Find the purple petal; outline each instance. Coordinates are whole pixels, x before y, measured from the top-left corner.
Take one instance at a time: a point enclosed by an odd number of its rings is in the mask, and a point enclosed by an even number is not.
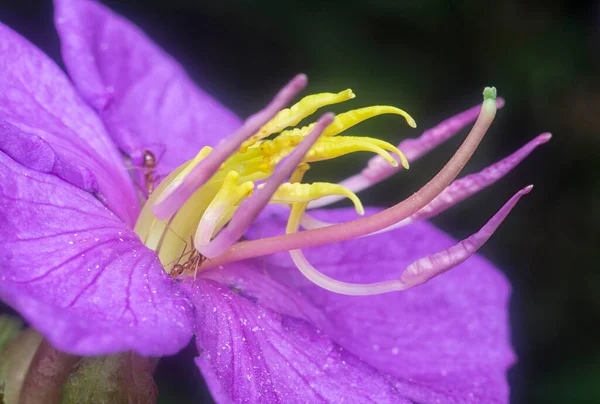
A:
[[[89,192],[95,193],[124,221],[133,226],[139,210],[135,191],[121,157],[97,116],[78,95],[65,75],[54,62],[23,38],[4,25],[0,25],[0,69],[2,73],[0,80],[0,149],[20,163],[35,170],[51,173]]]
[[[97,355],[129,350],[133,350],[143,355],[157,356],[175,353],[186,344],[191,336],[190,306],[187,300],[178,294],[176,287],[165,273],[154,252],[147,249],[132,231],[91,195],[53,176],[26,169],[1,152],[0,155],[0,298],[16,310],[58,349],[81,355]]]
[[[239,127],[240,121],[236,116],[194,85],[181,66],[150,40],[139,28],[100,4],[93,1],[55,0],[55,22],[61,40],[63,57],[68,71],[81,94],[102,116],[110,134],[121,149],[131,157],[136,165],[141,166],[144,150],[151,150],[159,160],[158,176],[166,175],[185,161],[194,157],[203,145],[216,145],[221,138]]]
[[[247,260],[232,263],[217,269],[197,273],[199,277],[215,281],[241,293],[248,298],[256,300],[263,306],[281,314],[302,319],[317,325],[328,324],[327,315],[305,298],[301,292],[290,288],[289,286],[279,282],[266,274],[260,266],[262,260]]]
[[[289,313],[312,322],[347,350],[381,371],[422,385],[423,402],[435,402],[434,397],[462,402],[505,402],[509,399],[505,372],[514,359],[509,341],[508,312],[509,285],[506,280],[490,263],[478,256],[472,257],[454,269],[422,285],[406,291],[375,296],[355,297],[331,293],[312,284],[297,270],[285,252],[265,257],[256,263],[257,270],[272,282],[278,281],[286,290],[274,298],[272,286],[266,289],[270,296],[262,296],[260,286],[252,287],[251,295],[261,303],[278,310],[285,304]],[[325,274],[339,280],[356,283],[367,283],[398,278],[405,267],[418,258],[451,246],[456,242],[425,221],[394,231],[320,247],[303,250],[308,260]],[[284,232],[286,217],[271,215],[256,224],[249,237],[266,237]],[[316,216],[341,223],[355,216],[352,209],[316,211]],[[323,317],[314,316],[315,308],[321,310]],[[243,283],[234,286],[245,293]],[[217,275],[225,277],[226,271],[217,271]],[[251,281],[260,285],[260,280]]]
[[[280,314],[260,306],[243,296],[214,281],[199,279],[194,285],[187,283],[184,288],[196,305],[196,328],[197,344],[200,355],[196,361],[215,400],[219,403],[240,402],[259,403],[376,402],[410,402],[404,394],[404,390],[411,391],[414,386],[380,373],[340,347],[307,322]]]

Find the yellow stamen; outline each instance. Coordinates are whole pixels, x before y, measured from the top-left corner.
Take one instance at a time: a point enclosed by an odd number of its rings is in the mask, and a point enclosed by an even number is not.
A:
[[[401,109],[391,106],[371,106],[354,110],[353,110],[337,115],[334,121],[323,134],[323,136],[334,136],[344,131],[357,124],[373,117],[385,114],[396,114],[404,117],[409,126],[416,128],[416,123],[412,117],[408,113]]]
[[[341,185],[323,182],[318,182],[309,184],[293,183],[282,183],[272,197],[270,201],[274,203],[289,204],[304,202],[309,202],[326,196],[335,195],[340,195],[348,197],[353,203],[357,212],[362,216],[364,213],[364,209],[360,200],[354,193]],[[257,188],[263,188],[262,185]]]
[[[238,185],[239,174],[235,171],[230,171],[227,174],[219,190],[213,198],[203,214],[198,226],[194,243],[196,247],[208,244],[216,231],[218,226],[222,221],[224,217],[231,217],[239,205],[240,202],[251,194],[254,188],[254,183],[250,181],[243,182],[242,184]]]
[[[416,128],[416,123],[412,117],[403,110],[392,106],[371,106],[350,111],[337,115],[331,125],[323,133],[322,137],[335,136],[368,119],[385,114],[396,114],[404,117],[409,126]],[[310,125],[300,128],[283,131],[279,137],[284,137],[289,136],[294,137],[299,136],[303,137],[311,131],[316,123],[311,123]]]
[[[359,151],[370,151],[380,155],[391,165],[395,167],[399,164],[386,150],[396,151],[403,162],[407,160],[399,150],[389,143],[376,139],[365,137],[337,137],[335,138],[322,138],[307,154],[305,158],[305,162],[312,162],[326,160],[341,156],[347,154]]]
[[[310,169],[310,165],[306,163],[301,163],[292,174],[290,178],[290,182],[293,183],[299,183],[301,182],[303,178],[305,173]]]
[[[344,137],[321,137],[309,151],[306,155],[303,161],[308,162],[324,161],[344,155],[360,151],[369,151],[378,154],[384,158],[388,163],[394,167],[398,166],[398,162],[389,154],[387,150],[397,153],[404,167],[408,167],[408,162],[402,152],[394,146],[387,142],[377,139],[365,137]],[[266,171],[269,167],[273,167],[293,150],[293,143],[285,149],[273,156],[262,158],[263,164],[259,166]]]

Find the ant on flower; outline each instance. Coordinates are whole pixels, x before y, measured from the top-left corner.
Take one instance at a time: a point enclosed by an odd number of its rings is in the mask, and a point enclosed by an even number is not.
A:
[[[155,189],[155,185],[159,178],[158,176],[155,176],[156,172],[156,168],[158,163],[157,159],[154,153],[149,150],[144,150],[142,164],[142,172],[144,180],[144,187],[148,197]]]
[[[199,267],[207,258],[196,250],[193,246],[193,240],[190,236],[190,245],[192,246],[190,251],[186,252],[188,245],[187,241],[181,255],[176,261],[169,271],[169,275],[174,278],[180,277],[183,273],[187,272],[194,271],[194,278],[195,278]],[[186,261],[182,263],[180,263],[182,259],[187,256],[188,257]]]
[[[128,162],[129,170],[133,172],[132,177],[140,195],[143,204],[156,189],[156,187],[162,176],[157,174],[157,168],[164,151],[163,149],[158,157],[154,152],[148,149],[144,149],[141,153],[141,158],[132,157],[138,153],[131,153],[122,152]],[[135,161],[141,161],[137,164],[132,163]]]

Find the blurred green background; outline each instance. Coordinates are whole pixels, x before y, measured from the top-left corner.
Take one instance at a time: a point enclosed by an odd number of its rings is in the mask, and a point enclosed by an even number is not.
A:
[[[199,85],[244,117],[263,105],[282,84],[300,70],[311,78],[309,92],[336,91],[351,87],[358,96],[350,105],[392,104],[408,110],[420,126],[412,131],[399,118],[383,117],[364,124],[354,134],[373,135],[398,143],[402,138],[416,136],[441,120],[480,102],[482,87],[493,84],[508,102],[465,172],[475,172],[510,153],[539,133],[550,131],[555,137],[498,184],[432,220],[455,238],[467,236],[480,227],[515,191],[532,182],[536,188],[525,198],[481,252],[504,270],[514,286],[511,307],[512,338],[519,360],[509,375],[514,403],[600,402],[600,281],[598,240],[600,231],[600,2],[591,1],[474,1],[331,0],[327,1],[224,0],[208,2],[197,0],[105,0],[107,5],[138,24],[184,65]],[[46,1],[2,0],[1,19],[60,61],[58,40],[52,26],[52,6]],[[417,189],[442,166],[462,140],[459,136],[412,166],[410,170],[360,195],[366,204],[388,206]],[[190,350],[162,361],[157,377],[162,402],[192,402],[198,395],[208,397],[190,360],[194,352]],[[320,180],[335,180],[357,171],[369,156],[364,155],[342,158],[309,173]]]

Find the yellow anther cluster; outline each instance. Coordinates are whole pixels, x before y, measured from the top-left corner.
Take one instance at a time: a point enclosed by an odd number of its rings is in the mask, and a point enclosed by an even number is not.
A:
[[[245,198],[252,194],[256,182],[262,183],[269,178],[278,163],[287,156],[308,136],[315,124],[311,124],[298,128],[292,128],[321,107],[346,101],[356,97],[350,89],[337,93],[324,93],[307,96],[288,109],[282,110],[257,133],[242,145],[239,151],[226,160],[212,178],[193,194],[177,213],[165,221],[158,220],[152,213],[150,206],[157,200],[184,181],[192,169],[213,151],[210,147],[203,148],[194,159],[183,164],[164,180],[151,196],[145,206],[136,225],[136,231],[148,247],[156,250],[167,272],[171,270],[174,262],[181,263],[182,257],[191,256],[194,246],[206,245],[229,221]],[[391,106],[373,106],[353,110],[337,115],[334,121],[310,149],[287,183],[282,184],[271,198],[271,202],[296,206],[330,195],[340,195],[350,198],[359,214],[363,214],[364,210],[359,198],[353,193],[340,185],[322,182],[307,184],[302,182],[303,175],[309,168],[309,163],[330,159],[358,151],[366,151],[378,154],[395,167],[399,162],[408,169],[408,162],[400,150],[390,143],[372,137],[342,136],[341,133],[363,121],[382,114],[402,115],[410,126],[415,127],[415,122],[405,111]],[[265,138],[278,133],[272,140]]]
[[[303,119],[312,114],[318,109],[324,106],[338,103],[355,98],[355,94],[349,89],[336,93],[322,93],[307,96],[291,107],[280,111],[274,118],[261,128],[259,132],[243,143],[240,151],[244,152],[258,141],[267,137],[272,134],[281,132],[285,128],[296,125]]]
[[[373,106],[350,111],[336,116],[333,123],[326,129],[321,137],[313,146],[303,162],[312,162],[326,160],[359,151],[367,151],[379,154],[393,166],[397,166],[397,161],[387,152],[391,152],[397,155],[403,167],[408,168],[408,162],[402,152],[390,143],[378,139],[366,137],[334,137],[364,120],[383,114],[395,114],[403,116],[411,126],[415,126],[414,120],[404,111],[394,107],[384,106]],[[237,163],[242,161],[245,155],[248,162],[253,168],[268,172],[293,150],[313,129],[314,123],[304,127],[283,131],[275,138],[271,140],[264,140],[255,144],[244,152],[240,152],[231,158],[228,162]]]

